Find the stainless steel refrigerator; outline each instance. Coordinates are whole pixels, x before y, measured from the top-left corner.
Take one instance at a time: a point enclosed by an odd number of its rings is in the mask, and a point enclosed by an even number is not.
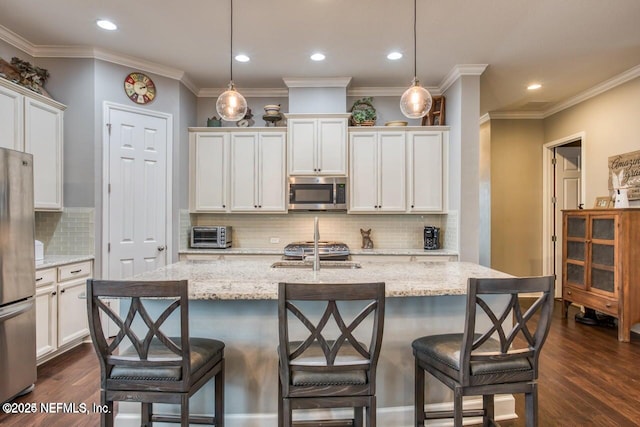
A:
[[[36,380],[35,301],[34,207],[33,192],[33,160],[32,155],[8,149],[0,148],[0,402],[4,402],[31,389]]]

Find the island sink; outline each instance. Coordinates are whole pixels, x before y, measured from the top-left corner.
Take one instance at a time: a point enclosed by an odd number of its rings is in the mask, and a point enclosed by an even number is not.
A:
[[[284,260],[275,262],[271,266],[271,268],[306,268],[313,269],[314,265],[313,260]],[[347,269],[356,269],[361,268],[361,264],[357,262],[351,261],[342,261],[320,260],[319,262],[321,268],[336,269],[342,268]]]

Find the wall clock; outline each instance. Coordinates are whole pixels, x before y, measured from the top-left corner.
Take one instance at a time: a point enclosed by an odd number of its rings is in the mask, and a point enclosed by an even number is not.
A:
[[[124,88],[127,95],[132,101],[138,104],[146,104],[152,101],[156,95],[156,88],[152,80],[145,74],[138,72],[132,72],[124,79]]]

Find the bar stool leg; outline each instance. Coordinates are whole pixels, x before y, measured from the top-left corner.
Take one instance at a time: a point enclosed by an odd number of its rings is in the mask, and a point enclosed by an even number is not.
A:
[[[424,427],[425,418],[424,403],[424,396],[425,392],[424,388],[425,384],[425,379],[424,370],[419,366],[419,362],[417,358],[415,358],[415,372],[414,377],[415,385],[414,383],[415,390],[414,395],[415,403],[414,401],[415,427]]]

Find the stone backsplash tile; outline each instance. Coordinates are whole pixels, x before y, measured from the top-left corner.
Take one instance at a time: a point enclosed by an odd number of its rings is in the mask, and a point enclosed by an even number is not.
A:
[[[95,232],[94,231],[94,208],[65,208],[63,212],[35,212],[35,235],[36,239],[42,241],[44,245],[45,256],[58,255],[88,255],[94,253]]]
[[[440,227],[443,238],[441,247],[454,250],[457,246],[451,244],[457,241],[457,215],[403,215],[348,215],[344,213],[318,212],[297,212],[284,215],[220,214],[192,214],[182,211],[180,215],[180,249],[188,248],[190,225],[227,225],[233,227],[233,247],[244,248],[265,248],[282,249],[289,241],[312,240],[314,216],[319,216],[320,236],[322,240],[338,240],[346,243],[353,248],[360,248],[362,244],[360,229],[372,229],[371,238],[376,248],[395,249],[418,249],[423,247],[423,229],[425,225]],[[271,244],[272,238],[279,241]]]

